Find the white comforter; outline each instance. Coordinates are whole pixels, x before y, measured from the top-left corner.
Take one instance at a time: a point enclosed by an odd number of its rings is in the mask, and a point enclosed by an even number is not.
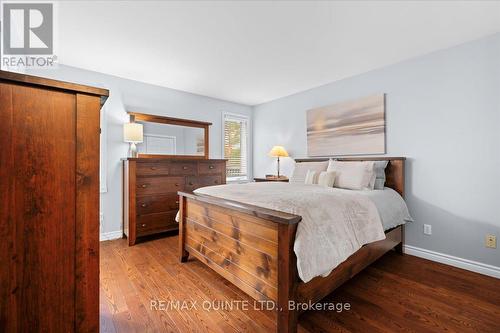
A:
[[[326,276],[336,267],[365,244],[380,240],[385,239],[384,229],[376,205],[368,196],[360,194],[355,191],[348,191],[314,185],[296,184],[273,182],[238,184],[215,186],[200,188],[194,192],[198,193],[213,196],[303,216],[298,226],[294,247],[297,258],[297,265],[300,278],[306,283],[316,276]]]

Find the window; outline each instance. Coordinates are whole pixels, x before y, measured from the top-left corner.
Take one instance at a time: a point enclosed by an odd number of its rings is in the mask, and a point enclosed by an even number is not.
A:
[[[226,172],[227,180],[229,181],[248,180],[248,118],[244,116],[231,114],[223,114],[223,142],[224,158],[227,159]]]

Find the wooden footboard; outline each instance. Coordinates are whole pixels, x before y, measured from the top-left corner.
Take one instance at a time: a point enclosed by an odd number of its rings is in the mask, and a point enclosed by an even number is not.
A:
[[[298,277],[295,254],[293,250],[296,228],[301,219],[300,216],[284,213],[216,198],[188,193],[180,193],[180,232],[179,253],[181,262],[185,262],[190,255],[204,263],[257,301],[273,301],[277,306],[277,332],[296,332],[298,313],[289,309],[289,301],[302,302],[317,302],[402,241],[402,228],[398,227],[387,233],[385,240],[369,244],[363,247],[335,269],[328,277],[317,277],[307,283],[301,282]]]
[[[215,198],[187,193],[180,193],[180,234],[179,253],[181,262],[185,262],[189,254],[198,259],[256,300],[274,302],[279,309],[277,317],[278,332],[293,332],[296,328],[297,313],[288,309],[288,300],[295,300],[295,293],[298,283],[296,259],[293,249],[293,245],[297,223],[301,220],[300,216],[289,214]]]
[[[278,227],[276,223],[256,217],[234,211],[214,205],[203,203],[190,198],[185,198],[183,226],[184,249],[257,300],[277,300],[278,262]]]

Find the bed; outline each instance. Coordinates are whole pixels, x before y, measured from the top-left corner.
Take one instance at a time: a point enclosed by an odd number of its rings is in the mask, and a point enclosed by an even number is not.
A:
[[[186,262],[189,256],[195,257],[256,300],[276,303],[276,332],[296,332],[299,310],[289,307],[289,302],[304,303],[316,303],[370,264],[392,249],[402,254],[404,239],[404,225],[399,225],[385,230],[385,238],[365,245],[358,250],[325,276],[317,276],[304,282],[299,276],[294,245],[297,228],[303,217],[298,215],[208,195],[193,193],[179,192],[180,197],[179,228],[179,255],[181,262]],[[386,178],[385,186],[404,196],[404,157],[376,157],[374,158],[349,158],[337,159],[343,161],[355,161],[388,160],[388,165],[385,170]],[[328,159],[298,159],[297,163],[316,161],[324,161]]]

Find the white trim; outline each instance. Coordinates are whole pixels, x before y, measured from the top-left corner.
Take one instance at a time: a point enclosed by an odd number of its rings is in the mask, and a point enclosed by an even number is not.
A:
[[[119,239],[123,237],[123,231],[121,230],[117,230],[119,231],[114,231],[100,234],[100,241],[105,241],[110,240]]]
[[[500,278],[500,267],[495,266],[474,261],[445,254],[408,245],[404,245],[404,253],[437,262],[467,270],[482,274],[497,278]]]

